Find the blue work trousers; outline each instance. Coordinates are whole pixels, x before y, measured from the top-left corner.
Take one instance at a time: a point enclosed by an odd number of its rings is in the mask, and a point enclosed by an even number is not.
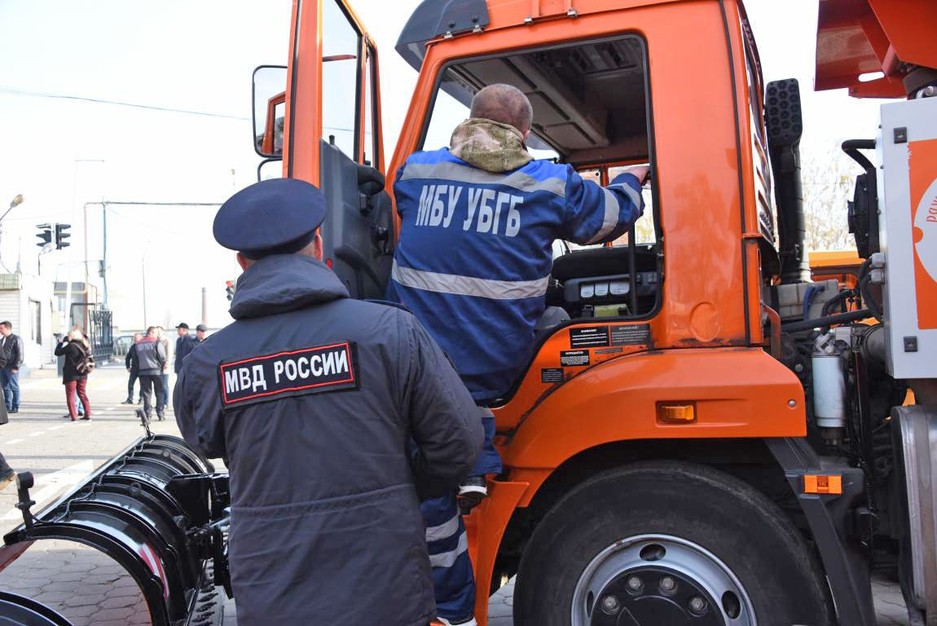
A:
[[[162,386],[162,406],[171,406],[169,398],[169,373],[163,373],[160,375]],[[157,404],[161,404],[158,401]]]
[[[444,496],[421,501],[421,511],[426,529],[426,539],[431,565],[438,616],[453,622],[464,621],[474,615],[475,593],[475,579],[467,549],[467,536],[457,502],[457,493],[454,491]],[[495,432],[495,420],[490,410],[479,406],[479,413],[484,427],[485,439],[483,448],[470,475],[477,476],[500,473],[502,469],[501,460],[492,443]]]
[[[423,501],[420,506],[426,528],[426,538],[431,566],[437,610],[437,615],[454,622],[462,621],[474,614],[475,592],[474,574],[467,550],[467,534],[457,504],[455,491],[444,496]]]

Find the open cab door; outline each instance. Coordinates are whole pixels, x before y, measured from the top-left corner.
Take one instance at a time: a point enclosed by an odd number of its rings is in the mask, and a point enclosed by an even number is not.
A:
[[[344,0],[297,0],[293,5],[290,36],[289,65],[285,68],[260,67],[254,75],[255,146],[260,154],[270,160],[282,160],[282,176],[310,181],[324,192],[329,210],[321,228],[325,259],[355,298],[382,298],[392,263],[393,245],[392,206],[384,185],[377,50],[361,23]],[[280,88],[271,87],[276,81],[273,71],[279,72]]]

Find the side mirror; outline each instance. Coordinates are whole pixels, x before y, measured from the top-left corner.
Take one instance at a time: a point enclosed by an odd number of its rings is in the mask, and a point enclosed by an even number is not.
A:
[[[260,66],[253,72],[253,134],[255,151],[261,156],[270,158],[282,156],[283,144],[283,128],[285,117],[285,94],[287,79],[287,68],[282,66]]]
[[[257,166],[257,182],[274,178],[283,178],[283,164],[281,158],[266,158]]]

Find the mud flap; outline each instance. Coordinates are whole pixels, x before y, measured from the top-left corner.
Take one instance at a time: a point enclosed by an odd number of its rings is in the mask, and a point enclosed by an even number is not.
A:
[[[867,558],[854,535],[862,525],[865,479],[861,469],[844,466],[831,467],[826,461],[822,464],[804,438],[769,438],[764,440],[772,453],[783,469],[787,480],[805,515],[825,569],[840,623],[861,626],[874,626],[876,622],[872,598]],[[842,474],[843,493],[839,495],[825,495],[804,493],[803,478],[806,473],[835,473]]]
[[[492,589],[492,577],[502,537],[519,502],[529,487],[529,483],[488,481],[489,496],[464,519],[469,543],[469,552],[474,570],[477,589],[484,590]],[[476,593],[475,615],[479,623],[486,623],[489,597],[489,593]]]
[[[4,546],[0,552],[22,552],[22,544],[42,539],[58,539],[78,542],[101,551],[122,566],[137,583],[145,599],[153,626],[220,623],[222,603],[214,586],[223,585],[230,596],[226,559],[225,510],[230,504],[227,473],[216,473],[208,460],[199,457],[181,438],[164,435],[151,435],[140,439],[95,472],[74,490],[36,514],[32,514],[29,490],[33,485],[32,475],[26,472],[17,475],[19,501],[16,506],[23,512],[24,523],[4,536]],[[0,617],[8,618],[5,607],[14,607],[10,604],[0,606]]]

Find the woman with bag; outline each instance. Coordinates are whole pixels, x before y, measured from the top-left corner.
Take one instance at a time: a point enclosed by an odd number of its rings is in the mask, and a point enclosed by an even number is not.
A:
[[[63,383],[65,387],[68,410],[71,421],[76,421],[78,417],[75,397],[77,396],[84,408],[84,415],[80,420],[91,420],[91,408],[86,392],[87,377],[94,367],[90,346],[84,338],[80,330],[74,329],[56,346],[54,354],[59,357],[64,355],[63,374]]]

